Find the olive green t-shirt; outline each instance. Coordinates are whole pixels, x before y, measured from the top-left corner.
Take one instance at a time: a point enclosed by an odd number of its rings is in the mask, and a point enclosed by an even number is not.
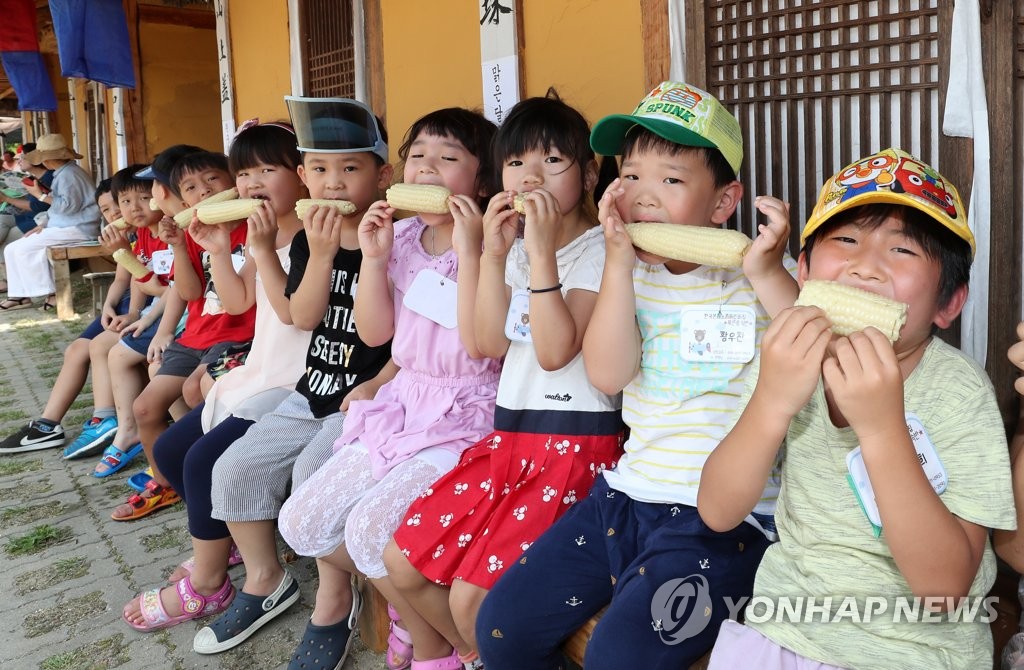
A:
[[[898,668],[954,669],[991,667],[992,641],[988,623],[893,621],[894,598],[911,596],[911,590],[892,557],[883,529],[878,538],[847,481],[847,454],[858,445],[852,428],[836,428],[830,421],[821,383],[809,403],[791,422],[783,452],[781,489],[776,516],[780,541],[769,548],[756,575],[754,596],[780,597],[815,596],[820,604],[825,596],[833,596],[834,607],[844,596],[888,598],[888,611],[862,622],[815,615],[811,623],[768,622],[747,624],[780,645],[806,657],[842,667],[870,670]],[[1015,522],[1009,462],[1003,425],[990,382],[983,370],[958,350],[933,337],[920,362],[905,382],[905,412],[918,416],[948,476],[948,486],[939,498],[955,516],[988,528],[1013,529]],[[971,596],[985,597],[994,582],[996,567],[993,551],[987,540],[981,564],[970,590]]]

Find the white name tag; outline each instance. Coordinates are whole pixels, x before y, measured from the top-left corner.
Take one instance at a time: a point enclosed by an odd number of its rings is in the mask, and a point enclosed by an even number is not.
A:
[[[684,360],[692,362],[707,362],[746,363],[753,359],[755,352],[756,314],[752,308],[744,306],[708,306],[682,308],[680,325],[681,355]]]
[[[246,258],[244,254],[240,253],[232,253],[231,256],[232,265],[235,272],[237,274],[245,264]]]
[[[420,315],[448,329],[455,329],[457,325],[457,284],[455,280],[447,278],[433,270],[426,269],[419,272],[406,293],[403,302],[406,307]]]
[[[905,417],[908,430],[919,462],[930,484],[937,495],[941,495],[945,491],[948,484],[948,476],[928,435],[919,418],[908,412]],[[859,445],[847,455],[848,480],[865,514],[871,523],[876,537],[880,536],[882,527],[880,515],[874,493]]]
[[[504,333],[511,342],[532,342],[529,311],[529,292],[523,289],[516,289],[512,294],[506,319]]]
[[[172,250],[168,249],[153,251],[151,262],[152,264],[152,271],[158,275],[166,275],[170,273],[173,265],[174,256]]]

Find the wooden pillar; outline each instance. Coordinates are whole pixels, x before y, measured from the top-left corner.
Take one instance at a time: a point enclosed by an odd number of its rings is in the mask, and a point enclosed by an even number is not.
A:
[[[650,91],[659,83],[668,79],[670,68],[671,50],[669,34],[669,23],[668,0],[640,0],[642,29],[642,43],[644,47],[644,91]]]
[[[383,26],[380,0],[363,0],[363,7],[366,61],[367,76],[366,83],[369,105],[376,115],[382,119],[387,128],[385,89],[385,76],[383,38]],[[390,144],[396,147],[400,143],[392,136]]]
[[[139,13],[137,0],[123,0],[136,80],[136,89],[122,89],[122,100],[124,115],[124,130],[127,155],[127,164],[138,163],[148,163],[152,157],[148,156],[143,115],[141,59],[139,41]]]

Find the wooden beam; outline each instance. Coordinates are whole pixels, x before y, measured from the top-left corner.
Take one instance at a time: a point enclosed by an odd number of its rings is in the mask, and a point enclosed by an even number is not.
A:
[[[642,43],[644,47],[644,90],[648,91],[652,89],[659,83],[668,79],[671,56],[671,51],[669,35],[669,23],[668,0],[640,0],[642,32]]]
[[[139,41],[139,7],[138,0],[123,0],[136,80],[136,89],[121,89],[124,114],[124,130],[128,164],[149,162],[151,158],[148,154],[143,117],[142,82],[141,59]]]
[[[381,0],[363,0],[363,9],[365,40],[366,64],[366,83],[368,100],[371,108],[378,117],[382,119],[387,127],[387,116],[385,92],[385,71],[384,62],[383,25],[381,7]],[[391,145],[397,147],[396,137],[391,137]]]
[[[138,14],[140,21],[148,23],[173,25],[212,30],[216,28],[215,16],[212,9],[203,10],[179,8],[145,4],[138,4]]]
[[[686,82],[703,89],[707,90],[707,75],[704,4],[704,0],[686,0],[683,4],[683,10],[685,14],[685,33],[684,37],[685,53],[685,76]]]
[[[0,99],[3,99],[14,92],[14,87],[10,87],[2,91],[0,91]]]

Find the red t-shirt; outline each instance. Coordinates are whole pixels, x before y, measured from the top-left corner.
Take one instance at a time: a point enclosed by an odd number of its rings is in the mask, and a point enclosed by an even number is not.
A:
[[[199,299],[189,301],[185,329],[177,341],[184,346],[200,350],[204,350],[220,342],[245,342],[253,340],[255,320],[255,305],[241,315],[229,315],[221,304],[211,277],[209,253],[204,250],[186,232],[186,244],[189,258],[196,273],[205,286]],[[241,267],[241,262],[244,258],[247,226],[241,223],[230,233],[230,245],[236,269]]]
[[[154,252],[167,249],[167,245],[150,231],[146,226],[135,230],[136,234],[136,241],[133,247],[133,252],[140,262],[152,271],[153,269],[152,261]],[[159,280],[166,284],[166,277],[157,276]],[[139,281],[136,277],[135,281]]]

